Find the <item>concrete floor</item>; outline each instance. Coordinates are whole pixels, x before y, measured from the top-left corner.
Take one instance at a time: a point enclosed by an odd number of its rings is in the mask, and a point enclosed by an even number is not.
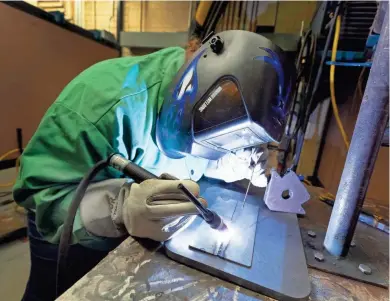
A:
[[[28,240],[15,240],[8,242],[0,243],[0,299],[10,301],[18,301],[22,298],[29,274],[30,264]],[[15,169],[8,169],[6,170],[0,170],[0,183],[5,183],[13,180],[15,176]],[[0,193],[3,192],[10,191],[12,188],[0,188]]]
[[[27,241],[16,240],[16,241],[0,244],[0,299],[10,301],[21,301],[28,278],[30,266],[29,249]]]

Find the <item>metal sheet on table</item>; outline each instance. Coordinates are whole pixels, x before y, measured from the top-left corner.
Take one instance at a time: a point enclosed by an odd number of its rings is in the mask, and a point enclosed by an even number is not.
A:
[[[194,241],[189,247],[201,252],[205,252],[245,266],[250,267],[252,263],[257,220],[259,210],[259,206],[251,204],[246,204],[242,207],[242,202],[232,199],[225,200],[218,196],[215,202],[209,207],[219,214],[223,219],[228,229],[222,232],[211,228],[208,224],[203,221],[198,229],[199,234]]]
[[[249,194],[245,202],[259,207],[252,263],[250,268],[220,258],[206,253],[199,252],[189,248],[196,238],[199,232],[199,226],[202,222],[201,218],[197,218],[189,227],[169,241],[165,245],[167,255],[176,261],[247,288],[264,294],[280,300],[306,300],[310,293],[310,285],[305,257],[297,218],[295,214],[272,212],[267,209],[262,199],[262,194],[257,195]],[[245,189],[239,191],[236,185],[212,182],[200,181],[201,195],[206,198],[211,207],[218,197],[224,200],[236,200],[240,202],[244,199]],[[243,239],[248,238],[244,234]]]

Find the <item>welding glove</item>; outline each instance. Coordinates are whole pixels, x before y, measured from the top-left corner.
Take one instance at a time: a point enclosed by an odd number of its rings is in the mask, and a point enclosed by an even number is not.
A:
[[[268,156],[268,151],[266,147],[261,148],[247,149],[240,150],[234,153],[227,154],[217,161],[210,161],[208,166],[204,175],[208,177],[222,180],[228,183],[246,179],[250,180],[253,185],[259,187],[265,187],[267,184],[267,180],[264,173]]]
[[[152,239],[156,241],[166,241],[190,224],[198,213],[197,209],[193,204],[177,187],[179,183],[183,183],[195,196],[199,197],[199,185],[190,180],[167,180],[163,175],[160,179],[153,179],[147,180],[139,184],[126,182],[122,179],[110,180],[104,181],[91,185],[81,203],[80,209],[80,213],[84,227],[91,233],[98,236],[109,237],[117,237],[125,234],[126,232],[133,236]],[[206,200],[199,198],[200,201],[207,206]]]

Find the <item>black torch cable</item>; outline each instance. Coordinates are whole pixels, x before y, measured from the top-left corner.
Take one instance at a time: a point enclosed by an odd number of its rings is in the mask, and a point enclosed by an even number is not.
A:
[[[66,262],[70,244],[71,244],[71,239],[75,217],[80,204],[90,183],[97,174],[100,171],[108,166],[107,160],[102,160],[95,164],[85,176],[79,184],[77,188],[73,199],[70,205],[67,216],[64,222],[59,244],[58,251],[57,267],[56,276],[56,294],[57,298],[63,291],[62,282],[63,280],[66,284]]]

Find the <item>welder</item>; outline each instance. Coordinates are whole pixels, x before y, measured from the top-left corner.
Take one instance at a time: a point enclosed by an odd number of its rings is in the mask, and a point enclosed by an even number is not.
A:
[[[159,177],[136,184],[114,169],[106,169],[98,174],[83,198],[73,226],[72,240],[67,263],[71,272],[65,286],[69,287],[102,259],[128,235],[162,241],[169,239],[187,223],[179,223],[185,216],[198,214],[196,208],[177,187],[180,182],[206,205],[199,193],[198,181],[203,175],[229,182],[250,178],[253,185],[260,187],[266,186],[264,167],[267,157],[266,149],[257,146],[273,141],[279,141],[282,135],[289,105],[289,91],[292,83],[282,51],[265,38],[250,32],[238,31],[227,31],[212,37],[201,45],[193,39],[187,50],[177,47],[164,49],[145,56],[117,58],[97,63],[80,74],[68,84],[48,110],[23,153],[19,176],[14,188],[14,199],[28,210],[28,231],[31,253],[31,272],[23,300],[53,300],[55,295],[55,279],[58,244],[65,218],[76,188],[86,172],[97,162],[117,153]],[[172,227],[172,231],[162,230],[169,223],[176,223],[182,227]],[[162,174],[168,174],[182,180],[172,180]],[[259,162],[256,166],[251,166],[252,161]]]

